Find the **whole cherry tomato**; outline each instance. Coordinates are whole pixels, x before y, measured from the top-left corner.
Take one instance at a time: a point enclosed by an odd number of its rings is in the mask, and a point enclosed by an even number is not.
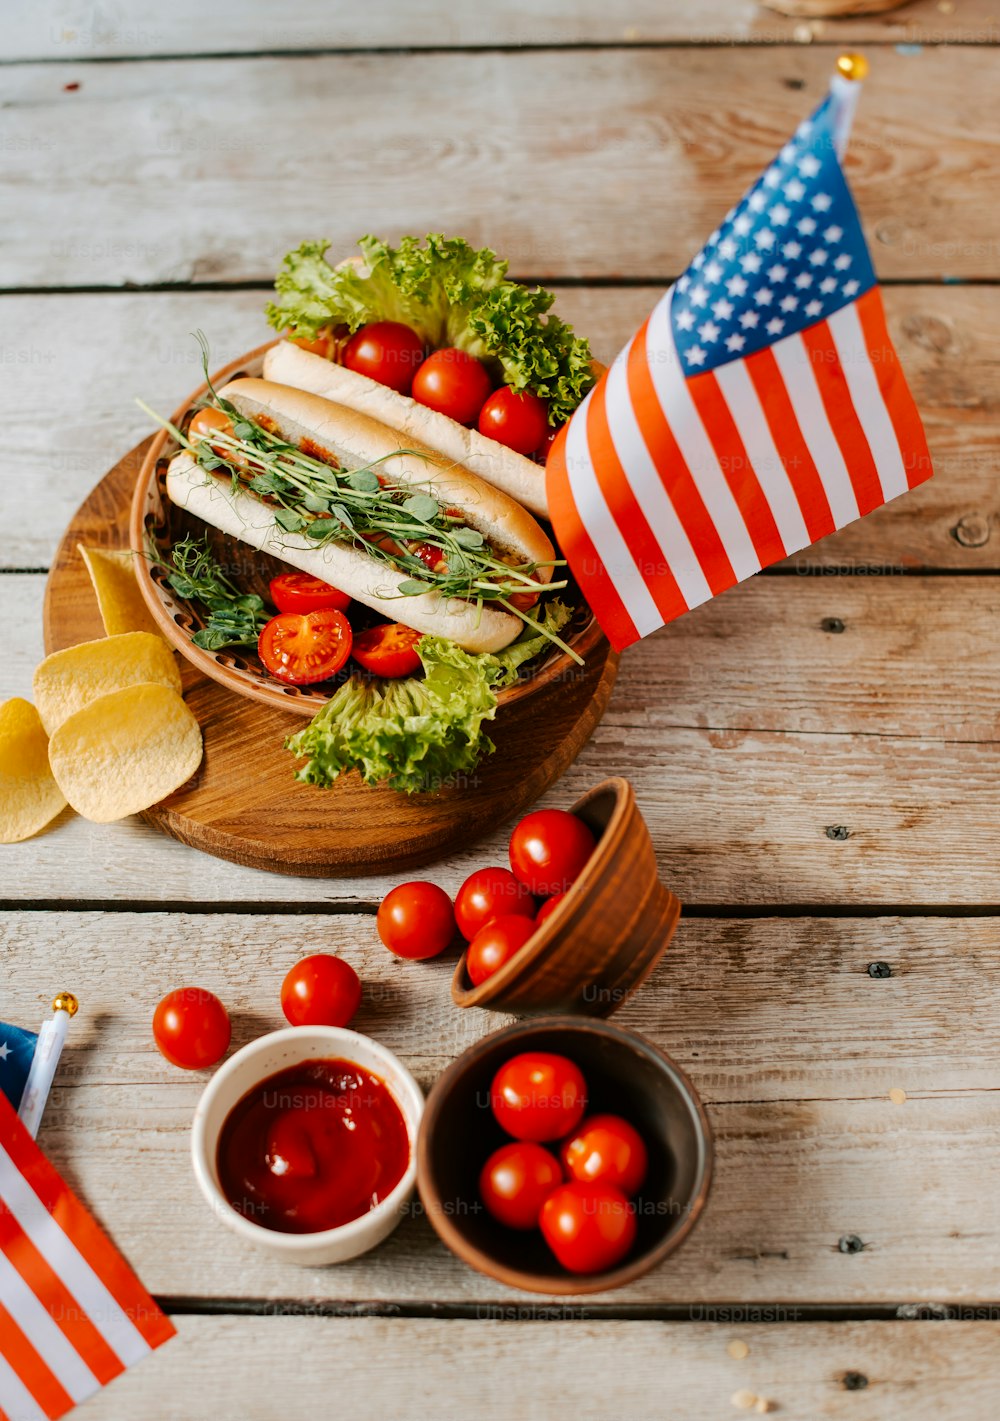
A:
[[[519,915],[509,915],[494,918],[481,928],[469,944],[466,956],[466,970],[474,986],[478,986],[497,971],[520,950],[535,933],[534,917]]]
[[[491,1085],[491,1103],[494,1115],[503,1129],[516,1139],[542,1143],[562,1138],[572,1131],[583,1116],[586,1106],[586,1089],[584,1079],[578,1067],[566,1057],[555,1053],[525,1052],[513,1057],[498,1070]]]
[[[258,653],[266,669],[279,679],[293,685],[308,684],[328,679],[341,669],[350,655],[352,644],[351,627],[343,613],[331,606],[307,613],[284,612],[270,619],[263,628],[258,639]]]
[[[270,581],[269,587],[271,599],[279,612],[306,613],[325,608],[333,608],[345,613],[351,602],[351,597],[319,579],[301,571],[289,571],[279,575]]]
[[[492,388],[490,378],[485,368],[479,360],[458,348],[446,348],[435,351],[422,363],[413,379],[412,395],[415,400],[450,417],[459,423],[469,425],[474,423]]]
[[[532,1142],[512,1142],[497,1149],[489,1158],[481,1171],[479,1183],[481,1197],[489,1213],[509,1228],[527,1230],[537,1227],[540,1212],[546,1198],[564,1179],[558,1160],[546,1149]]]
[[[356,634],[353,641],[352,653],[356,661],[373,675],[394,679],[410,675],[419,669],[421,663],[417,648],[422,634],[402,624],[378,624]]]
[[[473,872],[461,886],[455,900],[455,914],[459,929],[465,938],[471,941],[483,926],[495,918],[502,916],[533,916],[535,911],[534,901],[528,889],[509,870],[498,867],[486,867]]]
[[[355,970],[345,961],[330,954],[313,954],[299,961],[286,975],[281,988],[281,1005],[287,1020],[294,1026],[318,1025],[340,1027],[347,1026],[356,1013],[361,1001],[361,982]]]
[[[343,364],[348,368],[404,394],[409,394],[417,371],[424,359],[424,351],[422,343],[414,331],[403,323],[391,321],[379,321],[362,326],[347,342],[343,355]]]
[[[596,841],[590,829],[576,816],[564,810],[544,809],[529,814],[514,828],[509,845],[510,864],[515,875],[537,895],[547,897],[566,891],[579,875],[593,851]]]
[[[525,456],[531,455],[543,445],[547,438],[548,428],[548,406],[546,401],[528,391],[518,392],[504,385],[491,394],[480,410],[478,421],[479,432]]]
[[[619,1189],[610,1184],[582,1182],[574,1180],[557,1188],[544,1202],[539,1219],[542,1235],[564,1269],[576,1274],[589,1274],[603,1272],[621,1261],[633,1245],[637,1228],[634,1208]]]
[[[188,427],[188,437],[193,442],[210,437],[214,434],[221,433],[232,435],[234,430],[232,420],[221,410],[211,407],[206,407],[201,409],[193,416]]]
[[[648,1159],[646,1147],[639,1133],[629,1122],[614,1114],[599,1114],[583,1119],[562,1146],[560,1154],[568,1178],[586,1182],[602,1182],[614,1185],[628,1196],[635,1195],[641,1187],[646,1174]]]
[[[201,988],[189,987],[171,991],[158,1004],[153,1015],[153,1033],[156,1044],[163,1056],[174,1065],[189,1070],[205,1069],[214,1065],[225,1055],[231,1041],[231,1023],[225,1007],[213,993]]]
[[[436,956],[448,948],[455,936],[456,928],[452,901],[444,891],[433,883],[414,881],[400,885],[389,892],[383,900],[377,912],[376,923],[380,939],[391,952],[402,958],[420,960]]]
[[[548,899],[543,903],[536,916],[536,927],[540,927],[556,909],[566,896],[566,892],[561,892]]]
[[[550,428],[543,442],[536,452],[534,456],[537,461],[543,465],[547,462],[548,455],[559,432],[559,428],[554,429]]]

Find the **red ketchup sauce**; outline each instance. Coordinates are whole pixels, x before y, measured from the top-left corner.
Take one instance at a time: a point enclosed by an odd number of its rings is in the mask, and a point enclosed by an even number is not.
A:
[[[273,1230],[292,1233],[315,1232],[342,1225],[370,1211],[390,1194],[406,1171],[410,1157],[410,1140],[402,1111],[384,1082],[376,1075],[346,1059],[318,1059],[299,1063],[265,1079],[240,1100],[225,1120],[219,1139],[217,1165],[220,1187],[231,1206],[245,1218]]]

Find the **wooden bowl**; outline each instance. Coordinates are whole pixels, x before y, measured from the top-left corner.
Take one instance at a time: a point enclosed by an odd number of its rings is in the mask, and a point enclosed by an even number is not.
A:
[[[596,786],[573,805],[571,810],[592,829],[599,844],[578,880],[540,928],[506,964],[477,987],[468,978],[466,953],[459,961],[452,982],[452,1000],[460,1007],[476,1006],[521,1015],[566,1011],[594,1017],[610,1016],[651,973],[672,939],[681,911],[680,900],[660,882],[652,843],[629,781],[613,777]]]
[[[704,1208],[710,1188],[713,1157],[712,1133],[705,1110],[685,1073],[651,1042],[610,1023],[554,1017],[520,1023],[481,1039],[446,1069],[428,1095],[417,1143],[417,1180],[422,1203],[436,1232],[449,1249],[470,1266],[508,1286],[548,1294],[580,1294],[621,1288],[658,1265],[689,1236]],[[480,1202],[478,1176],[489,1154],[509,1140],[496,1121],[489,1104],[491,1083],[498,1069],[517,1053],[532,1050],[560,1053],[578,1064],[588,1087],[588,1113],[609,1111],[623,1116],[641,1132],[650,1157],[647,1177],[636,1201],[637,1237],[631,1253],[617,1266],[601,1274],[579,1275],[567,1273],[550,1252],[539,1231],[515,1232],[496,1221]]]
[[[200,603],[183,601],[169,586],[166,572],[148,559],[151,543],[164,558],[174,542],[188,535],[208,535],[210,545],[221,563],[242,589],[268,597],[268,581],[288,565],[226,537],[170,502],[165,491],[166,468],[179,446],[167,430],[162,430],[154,439],[140,469],[131,507],[130,538],[140,590],[165,640],[201,672],[236,693],[283,711],[313,717],[330,698],[340,681],[301,686],[284,685],[268,673],[252,647],[232,647],[213,652],[195,646],[192,639],[205,622]],[[521,679],[497,694],[498,705],[508,705],[525,698],[556,680],[578,676],[582,670],[567,653],[556,650],[532,664]],[[603,633],[589,608],[582,601],[562,638],[584,659],[603,642]],[[268,342],[213,373],[212,382],[216,389],[238,376],[262,374],[264,355],[276,341]],[[202,384],[171,417],[172,424],[183,429],[196,404],[209,390]]]

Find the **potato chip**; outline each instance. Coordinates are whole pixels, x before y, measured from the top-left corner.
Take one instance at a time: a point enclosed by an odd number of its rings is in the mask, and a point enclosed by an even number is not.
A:
[[[132,685],[156,683],[181,693],[181,680],[174,654],[161,637],[145,632],[131,632],[79,644],[48,656],[37,669],[34,676],[35,702],[47,733],[51,736],[65,720],[91,702]]]
[[[0,705],[0,843],[8,844],[24,840],[38,832],[64,809],[67,802],[51,772],[48,755],[48,739],[35,706],[20,698],[13,698]]]
[[[157,625],[142,595],[135,573],[135,555],[128,550],[109,550],[76,545],[87,568],[95,593],[105,632],[110,636],[136,631],[142,631],[160,635]]]
[[[49,744],[49,758],[53,773],[68,802],[84,817],[95,822],[109,822],[149,808],[183,785],[196,772],[204,753],[198,722],[177,691],[160,684],[131,685],[92,701],[60,724]]]

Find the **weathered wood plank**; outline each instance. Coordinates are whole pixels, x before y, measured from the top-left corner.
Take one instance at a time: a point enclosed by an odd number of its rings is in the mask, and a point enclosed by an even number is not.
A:
[[[636,786],[668,884],[689,903],[966,904],[997,902],[994,838],[1000,807],[997,691],[984,648],[994,644],[999,594],[992,578],[758,578],[691,614],[628,652],[606,717],[579,759],[543,802],[563,806],[608,774],[625,774]],[[297,880],[245,870],[191,852],[133,820],[102,827],[65,817],[37,839],[3,849],[3,898],[25,901],[147,897],[155,901],[372,902],[391,886],[389,879]],[[0,695],[29,693],[31,670],[40,654],[41,577],[7,576],[0,581],[9,618],[8,649],[0,669]],[[505,860],[505,829],[428,872],[453,891],[473,866]],[[845,631],[823,630],[833,618]]]
[[[80,65],[73,68],[78,90],[66,94],[63,65],[11,65],[0,72],[6,127],[0,201],[7,215],[0,252],[0,285],[77,285],[268,279],[283,251],[310,235],[329,234],[340,249],[365,231],[457,231],[506,253],[515,272],[532,275],[665,277],[681,269],[827,86],[832,48],[776,47],[763,67],[752,49],[523,51],[473,54],[424,53]],[[912,280],[952,275],[992,279],[1000,273],[993,209],[981,197],[997,179],[997,53],[989,48],[945,48],[881,53],[855,128],[849,168],[881,275]],[[46,181],[34,181],[43,154]],[[447,93],[447,105],[426,98]]]
[[[190,332],[200,327],[208,333],[217,366],[268,338],[262,315],[264,291],[101,295],[1,297],[3,379],[0,383],[0,421],[6,433],[0,464],[0,567],[45,567],[74,510],[111,464],[149,430],[148,418],[133,404],[136,395],[168,414],[198,382],[197,348]],[[886,290],[890,326],[927,427],[937,474],[929,483],[797,556],[798,565],[979,569],[1000,567],[997,539],[1000,515],[995,469],[1000,449],[1000,291],[951,287]],[[610,361],[656,302],[658,287],[634,289],[561,289],[558,310],[590,339],[599,359]]]
[[[717,1136],[718,1172],[706,1219],[688,1244],[664,1267],[614,1297],[619,1303],[972,1301],[994,1297],[1000,1205],[989,1186],[997,1125],[998,1012],[990,986],[996,964],[996,920],[688,920],[653,977],[615,1020],[649,1036],[687,1068],[704,1098]],[[479,1302],[514,1296],[460,1264],[438,1243],[418,1210],[382,1249],[333,1270],[292,1270],[237,1244],[208,1213],[190,1175],[187,1130],[204,1078],[174,1070],[158,1056],[148,1028],[154,1003],[170,987],[195,982],[217,991],[233,1012],[236,1045],[283,1024],[277,1000],[281,978],[299,954],[320,949],[342,952],[361,974],[366,991],[355,1025],[401,1053],[426,1088],[450,1059],[505,1019],[452,1007],[447,991],[452,962],[402,963],[380,947],[371,916],[289,918],[121,914],[6,914],[0,921],[5,1016],[28,1024],[43,1014],[50,992],[65,984],[83,1003],[43,1130],[43,1146],[107,1225],[152,1291],[173,1296]],[[873,980],[865,968],[875,958],[889,961],[894,975]],[[866,1245],[859,1253],[840,1252],[837,1240],[855,1233]],[[896,1088],[907,1092],[904,1105],[888,1099]]]
[[[685,0],[635,0],[611,7],[601,0],[498,0],[486,13],[467,5],[443,9],[431,0],[392,0],[363,8],[301,0],[281,5],[280,14],[272,5],[219,0],[209,8],[184,0],[150,14],[146,6],[93,11],[73,0],[15,0],[5,28],[4,57],[74,61],[102,57],[279,51],[335,48],[606,44],[676,41],[713,44],[820,40],[831,43],[942,40],[959,43],[996,43],[998,32],[993,0],[962,0],[943,6],[939,0],[918,0],[899,12],[805,25],[778,15],[752,0],[702,0],[694,7]]]
[[[611,1414],[637,1421],[660,1421],[665,1415],[700,1421],[741,1414],[731,1403],[739,1392],[765,1398],[784,1421],[815,1421],[819,1417],[874,1421],[905,1415],[909,1421],[936,1421],[957,1411],[969,1421],[990,1417],[996,1400],[992,1373],[1000,1330],[997,1323],[770,1325],[636,1322],[532,1322],[513,1310],[466,1321],[364,1319],[180,1317],[179,1337],[80,1410],[82,1421],[133,1421],[137,1415],[155,1415],[159,1421],[190,1421],[193,1415],[272,1421],[277,1398],[294,1396],[297,1414],[324,1414],[335,1394],[338,1414],[350,1421],[411,1421],[415,1415],[462,1421],[473,1414],[482,1421],[546,1421],[563,1413],[584,1421],[606,1421]],[[726,1346],[745,1342],[750,1354],[733,1359]]]

